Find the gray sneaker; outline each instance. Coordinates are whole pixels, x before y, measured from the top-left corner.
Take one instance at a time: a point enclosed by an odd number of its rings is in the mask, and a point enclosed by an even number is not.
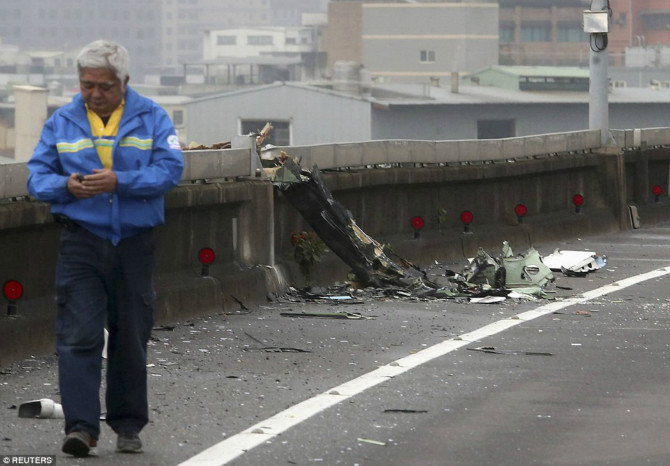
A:
[[[65,438],[62,447],[62,451],[67,454],[77,457],[85,457],[92,454],[91,449],[97,445],[97,441],[86,431],[71,431]]]
[[[138,434],[134,432],[122,432],[118,434],[117,441],[117,446],[116,451],[123,453],[142,453],[142,443],[140,439]]]

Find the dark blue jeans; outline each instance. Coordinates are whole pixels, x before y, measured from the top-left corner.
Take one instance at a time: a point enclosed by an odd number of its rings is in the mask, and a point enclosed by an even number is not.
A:
[[[59,364],[59,383],[65,419],[65,431],[86,430],[97,440],[100,432],[100,393],[105,324],[109,332],[106,387],[106,421],[115,432],[139,432],[148,422],[147,374],[146,370],[147,346],[153,324],[153,306],[155,295],[153,287],[154,252],[154,238],[151,230],[123,240],[116,246],[79,226],[62,231],[56,274],[58,312],[57,319],[57,349]]]

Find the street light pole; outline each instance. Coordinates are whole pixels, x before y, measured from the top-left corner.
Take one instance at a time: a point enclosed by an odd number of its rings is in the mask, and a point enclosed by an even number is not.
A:
[[[590,55],[590,90],[589,113],[589,129],[601,129],[601,145],[607,145],[610,139],[609,128],[608,95],[609,86],[608,75],[608,53],[607,48],[608,40],[610,9],[608,0],[592,0],[590,11],[584,12],[584,31],[589,33]]]

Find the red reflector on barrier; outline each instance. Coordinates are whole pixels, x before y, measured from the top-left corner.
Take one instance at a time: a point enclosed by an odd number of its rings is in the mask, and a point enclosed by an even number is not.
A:
[[[472,222],[474,217],[472,213],[469,211],[463,211],[460,217],[462,222],[467,225],[471,223]]]
[[[419,216],[413,216],[410,221],[412,228],[415,230],[419,230],[423,228],[425,223],[423,218]]]
[[[3,286],[3,296],[10,301],[15,301],[21,298],[23,294],[23,286],[19,281],[15,280],[7,280]]]
[[[518,217],[522,217],[526,215],[528,210],[527,211],[527,207],[523,204],[517,204],[514,209],[515,213]]]
[[[584,201],[584,197],[580,194],[575,194],[573,197],[572,201],[574,205],[578,207],[583,205]]]
[[[659,196],[663,191],[661,186],[657,185],[656,185],[652,187],[652,192],[655,196]]]
[[[213,263],[215,259],[215,253],[213,249],[206,247],[205,247],[200,250],[198,254],[199,260],[203,265],[209,265]]]

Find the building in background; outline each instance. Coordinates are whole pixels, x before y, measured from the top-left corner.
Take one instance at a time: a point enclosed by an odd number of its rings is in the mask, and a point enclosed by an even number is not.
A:
[[[589,36],[583,32],[583,11],[590,8],[591,0],[563,0],[559,2],[552,0],[500,0],[500,64],[513,65],[589,66]],[[611,12],[608,40],[608,53],[610,65],[640,68],[670,66],[670,3],[666,0],[608,0]]]
[[[499,32],[500,36],[500,51],[499,60],[501,65],[584,66],[588,66],[589,58],[588,35],[583,32],[583,11],[589,8],[589,0],[562,0],[558,2],[554,0],[499,0],[500,8]]]
[[[515,90],[499,81],[496,85],[464,85],[456,92],[449,86],[395,83],[376,84],[367,92],[359,94],[344,93],[304,83],[277,83],[194,99],[184,103],[186,118],[188,122],[188,142],[208,145],[229,140],[238,135],[260,130],[269,121],[276,129],[272,145],[291,146],[401,139],[432,141],[474,139],[492,139],[583,130],[588,128],[589,91],[575,91],[573,85],[562,91],[546,83],[543,90]],[[626,88],[614,90],[610,96],[610,123],[612,129],[670,127],[670,89]],[[577,83],[584,77],[581,73],[573,73]],[[523,76],[524,70],[517,70]]]
[[[610,31],[610,46],[615,53],[623,53],[627,47],[647,47],[670,46],[670,3],[665,0],[610,0],[610,6],[612,10],[612,15]]]
[[[624,65],[628,68],[663,69],[667,71],[670,66],[670,4],[663,0],[610,0],[613,14],[610,27],[609,42],[611,53],[618,57],[617,64]],[[657,80],[653,76],[646,81]],[[670,76],[666,76],[665,81],[670,80]]]
[[[273,27],[230,29],[206,31],[204,35],[203,63],[207,68],[208,80],[214,79],[218,83],[227,85],[266,84],[276,81],[302,81],[320,79],[325,70],[325,54],[319,51],[319,42],[322,26],[325,22],[325,14],[320,24],[301,27]]]
[[[133,77],[136,82],[140,82],[146,70],[161,68],[177,74],[182,73],[182,64],[203,59],[203,31],[241,27],[278,26],[298,26],[304,14],[325,12],[325,0],[116,0],[112,2],[97,0],[1,0],[0,5],[0,38],[3,43],[15,45],[23,49],[59,51],[77,51],[88,42],[101,38],[116,40],[126,45],[130,52]]]
[[[454,73],[468,72],[498,63],[498,3],[471,0],[457,2],[330,2],[328,12],[329,22],[324,33],[323,46],[328,55],[328,66],[336,80],[336,63],[358,64],[374,82],[429,82],[449,77]]]
[[[120,41],[126,45],[131,55],[131,73],[136,77],[146,67],[161,64],[161,0],[144,0],[140,2],[132,0],[117,0],[111,3],[100,0],[1,0],[0,5],[0,35],[3,43],[19,46],[23,50],[43,50],[64,52],[73,55],[84,45],[90,41],[102,38]],[[57,65],[65,68],[74,64],[68,61]]]

